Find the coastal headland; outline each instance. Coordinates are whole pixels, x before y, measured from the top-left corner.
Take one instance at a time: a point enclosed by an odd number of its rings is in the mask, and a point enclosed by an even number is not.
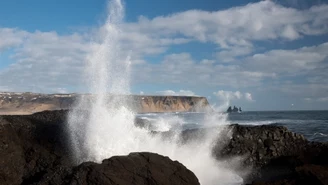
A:
[[[89,102],[92,103],[94,96],[90,94],[50,94],[28,93],[24,93],[2,92],[0,95],[0,115],[22,115],[31,114],[48,110],[67,110],[71,109],[80,98],[83,98],[85,102]],[[208,100],[204,97],[186,96],[160,96],[138,95],[114,95],[108,94],[108,100],[110,103],[111,98],[119,96],[123,97],[130,110],[136,113],[155,112],[202,112],[206,111],[211,110]]]

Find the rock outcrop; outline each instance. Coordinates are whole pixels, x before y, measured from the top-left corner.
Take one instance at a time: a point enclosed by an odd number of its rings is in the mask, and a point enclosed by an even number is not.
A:
[[[308,142],[302,135],[290,132],[285,127],[279,126],[272,126],[268,125],[262,126],[251,126],[231,125],[229,129],[231,135],[225,139],[218,141],[216,147],[212,150],[217,159],[221,159],[230,158],[234,156],[239,156],[243,157],[244,166],[253,166],[253,172],[247,181],[257,184],[328,184],[328,157],[328,143]]]
[[[93,101],[93,96],[89,94],[46,94],[24,93],[0,93],[0,115],[9,115],[7,114],[15,115],[30,114],[43,111],[50,110],[66,110],[71,109],[80,98],[82,98],[87,102]],[[197,111],[199,112],[208,111],[212,110],[206,98],[204,97],[182,96],[158,96],[136,95],[128,95],[124,96],[120,95],[124,98],[128,105],[131,110],[138,113],[151,112],[193,112]],[[115,95],[109,95],[108,99],[110,104],[110,100]],[[116,97],[120,96],[115,94]]]
[[[302,135],[290,132],[286,127],[280,126],[265,125],[261,126],[252,126],[230,125],[230,131],[232,135],[231,138],[225,141],[221,141],[217,147],[216,151],[217,151],[216,155],[222,157],[234,155],[240,155],[248,157],[244,161],[246,165],[250,165],[260,166],[264,165],[273,158],[281,156],[290,156],[299,154],[308,145],[308,141]]]
[[[132,153],[127,156],[117,156],[104,160],[100,165],[92,162],[87,162],[75,167],[70,157],[69,148],[69,141],[66,133],[65,122],[67,111],[47,111],[31,115],[17,116],[0,116],[0,185],[30,184],[54,184],[58,185],[71,184],[108,184],[112,185],[121,184],[156,184],[160,185],[171,184],[176,184],[195,185],[199,184],[198,180],[194,174],[179,162],[170,160],[169,158],[156,154],[144,152],[142,153]]]
[[[144,152],[140,153],[131,153],[127,156],[115,156],[105,160],[100,164],[89,162],[84,163],[74,168],[67,173],[67,170],[61,175],[62,170],[55,171],[54,174],[49,174],[36,184],[72,184],[70,185],[81,184],[106,185],[116,185],[147,184],[166,185],[170,184],[174,185],[199,185],[197,177],[189,170],[179,162],[170,160],[169,158],[153,153]]]
[[[69,159],[68,144],[66,137],[64,123],[66,111],[49,111],[32,115],[22,116],[0,116],[0,184],[30,184],[39,181],[49,170],[72,165]]]

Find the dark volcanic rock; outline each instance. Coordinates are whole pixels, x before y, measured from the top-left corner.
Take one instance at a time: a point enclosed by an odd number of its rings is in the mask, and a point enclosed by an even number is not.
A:
[[[127,156],[115,156],[105,160],[100,164],[89,162],[84,163],[72,169],[71,173],[63,175],[59,173],[45,178],[38,184],[82,184],[105,185],[118,185],[143,184],[166,185],[170,184],[189,185],[197,185],[199,184],[198,180],[194,174],[179,162],[171,160],[167,157],[152,153],[143,152],[141,153],[132,153]],[[61,181],[57,180],[61,178],[63,179]]]
[[[250,165],[261,166],[267,163],[272,159],[281,156],[289,156],[298,155],[308,144],[308,142],[302,135],[293,133],[287,130],[287,128],[280,126],[272,126],[268,125],[264,126],[251,126],[231,125],[230,127],[232,135],[230,140],[226,140],[225,144],[220,143],[220,145],[216,146],[215,153],[216,157],[221,158],[228,157],[234,155],[245,156],[245,164]]]
[[[171,161],[168,157],[164,157],[157,154],[147,153],[132,153],[127,156],[117,156],[104,160],[102,164],[98,164],[90,162],[84,163],[74,168],[70,157],[67,137],[65,123],[67,111],[47,111],[31,115],[19,116],[0,116],[0,185],[30,184],[53,184],[57,185],[62,184],[164,184],[200,184],[194,174],[177,161]]]
[[[328,143],[317,143],[307,141],[302,135],[290,132],[285,127],[268,125],[264,126],[252,126],[230,125],[231,134],[232,134],[230,138],[226,137],[226,139],[219,141],[213,151],[213,152],[217,159],[222,159],[234,156],[242,156],[244,159],[244,166],[253,166],[254,172],[246,181],[252,181],[256,184],[328,184],[327,180],[328,166]]]
[[[0,184],[29,184],[38,180],[51,169],[55,169],[59,166],[68,166],[71,164],[69,159],[67,143],[64,125],[64,120],[66,115],[66,111],[48,111],[50,112],[38,113],[33,115],[23,116],[0,116]]]

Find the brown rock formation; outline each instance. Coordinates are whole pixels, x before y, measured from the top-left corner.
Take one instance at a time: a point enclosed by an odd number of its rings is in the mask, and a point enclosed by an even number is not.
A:
[[[24,93],[0,93],[0,115],[17,115],[30,114],[47,110],[64,110],[71,109],[74,104],[78,99],[82,97],[88,102],[92,101],[92,95],[88,94],[81,95],[77,94],[46,94]],[[181,112],[192,111],[190,112],[200,111],[202,112],[211,110],[209,103],[205,97],[177,96],[152,96],[132,95],[124,96],[130,109],[138,113],[151,112]],[[114,96],[113,95],[109,95],[109,99]]]

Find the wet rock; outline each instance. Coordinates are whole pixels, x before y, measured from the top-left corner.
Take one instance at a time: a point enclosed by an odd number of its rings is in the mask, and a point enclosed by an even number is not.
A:
[[[173,161],[167,157],[152,153],[144,152],[140,153],[132,153],[127,156],[115,156],[105,160],[100,164],[89,162],[84,163],[72,169],[71,173],[63,175],[59,173],[51,178],[47,177],[37,184],[72,184],[70,185],[81,184],[106,185],[113,185],[148,184],[165,185],[169,184],[184,185],[199,185],[198,180],[194,174],[179,162]],[[60,181],[57,179],[63,179]]]
[[[290,132],[285,127],[277,126],[250,126],[233,125],[229,126],[232,131],[232,138],[228,141],[224,143],[220,142],[220,150],[215,146],[213,153],[217,159],[219,159],[236,156],[244,156],[244,166],[253,166],[253,173],[245,179],[246,182],[256,184],[328,184],[325,177],[328,172],[328,143],[323,143],[309,142],[302,135]],[[251,143],[256,146],[249,147]],[[239,136],[243,134],[243,138]]]
[[[21,116],[0,116],[0,185],[33,184],[51,184],[55,185],[66,184],[163,184],[199,184],[196,176],[179,162],[173,161],[166,157],[150,153],[132,153],[127,156],[118,156],[104,160],[102,164],[87,162],[75,167],[70,157],[69,148],[69,142],[67,137],[65,122],[68,111],[47,111],[31,115]]]
[[[63,111],[55,111],[51,112],[48,112],[25,116],[0,116],[0,184],[30,184],[41,179],[40,178],[50,169],[60,166],[69,166],[70,164],[65,129],[63,123],[67,112]]]
[[[247,156],[244,161],[245,165],[261,166],[265,164],[269,161],[274,157],[284,156],[291,155],[298,155],[300,151],[303,151],[306,146],[308,142],[301,135],[293,133],[289,131],[284,127],[280,126],[273,126],[269,125],[263,126],[250,126],[233,125],[229,126],[232,131],[232,139],[223,144],[225,146],[215,147],[213,153],[218,159],[223,158],[230,156],[234,156],[248,154],[252,154]],[[256,158],[256,161],[250,161],[250,159],[253,159]]]
[[[265,139],[264,142],[264,146],[267,147],[271,147],[273,145],[273,141],[270,137],[269,139]]]

